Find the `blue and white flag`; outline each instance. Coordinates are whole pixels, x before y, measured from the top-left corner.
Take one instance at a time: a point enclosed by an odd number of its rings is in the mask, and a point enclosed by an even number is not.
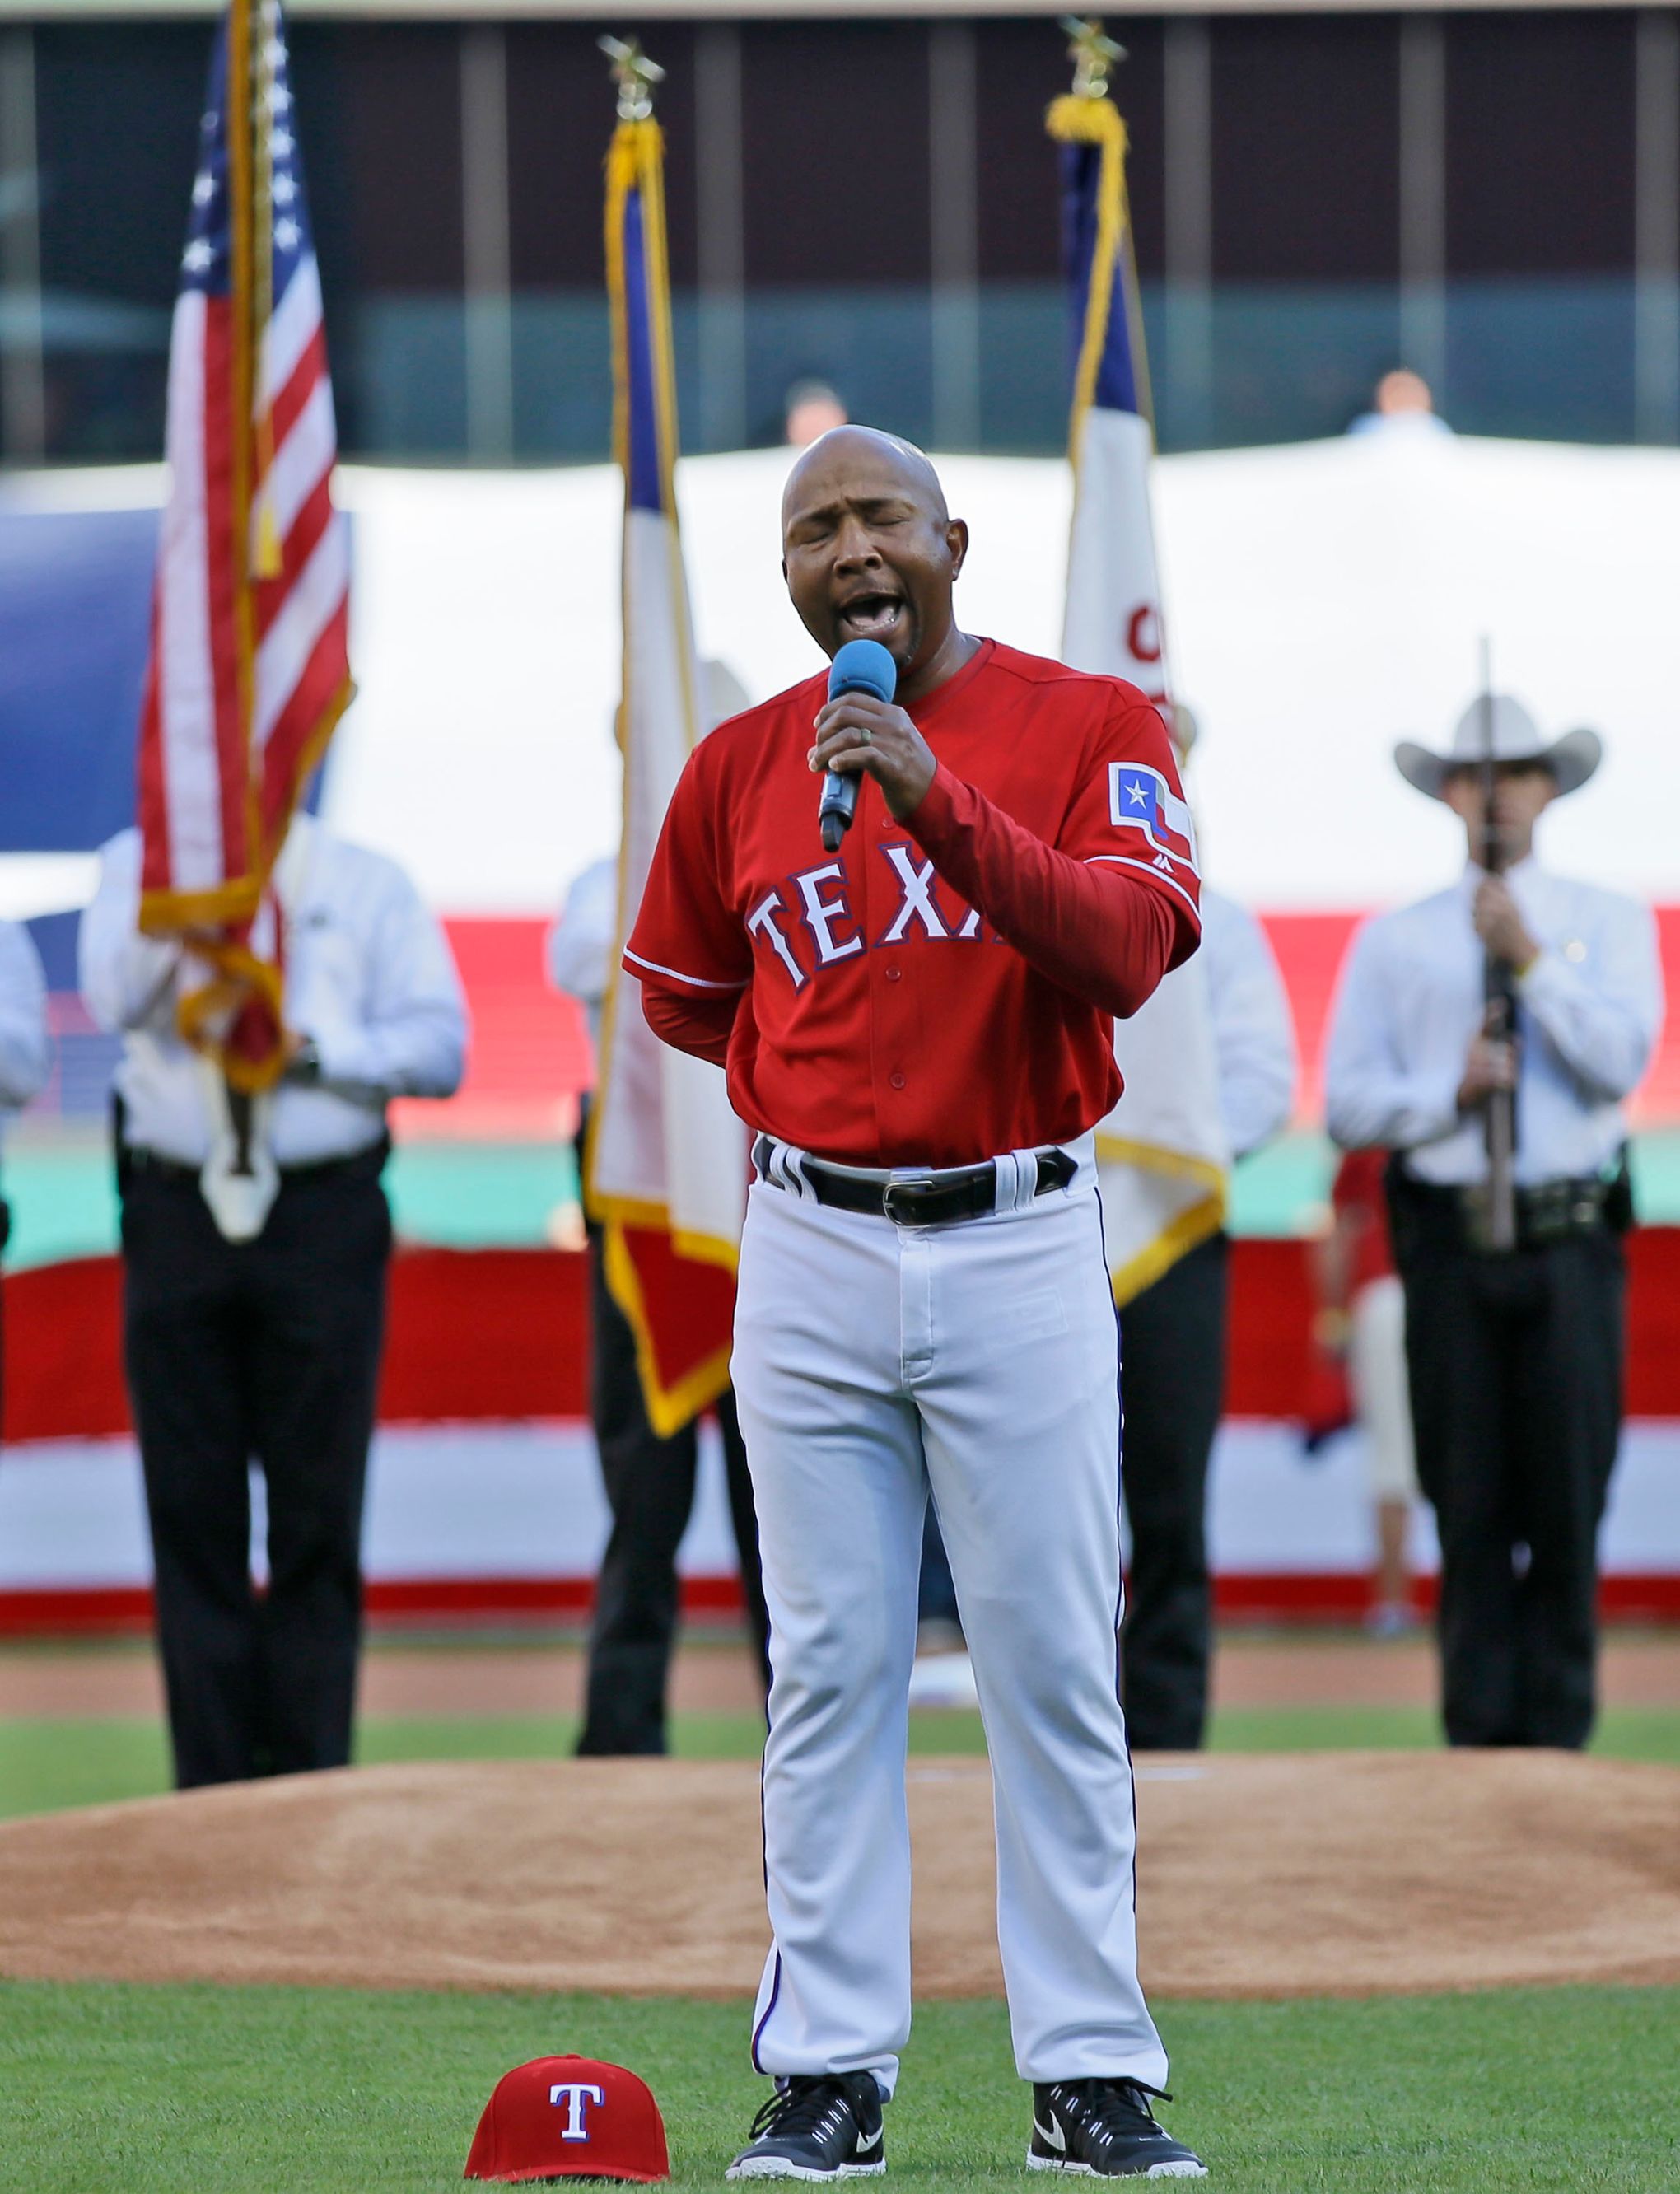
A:
[[[1165,709],[1170,698],[1150,499],[1150,474],[1153,449],[1146,359],[1133,265],[1124,171],[1125,125],[1109,98],[1075,94],[1055,102],[1048,117],[1051,133],[1061,141],[1063,254],[1069,291],[1072,396],[1069,443],[1075,491],[1063,646],[1064,658],[1075,669],[1124,675]]]
[[[1069,451],[1075,487],[1062,654],[1072,668],[1127,678],[1161,708],[1170,732],[1174,726],[1150,509],[1150,478],[1153,451],[1146,361],[1125,188],[1125,124],[1105,93],[1075,92],[1051,106],[1047,128],[1061,146],[1064,261],[1069,290],[1072,381]],[[1115,1025],[1115,1048],[1126,1092],[1096,1136],[1107,1246],[1116,1300],[1123,1306],[1224,1222],[1230,1153],[1218,1106],[1216,1053],[1205,964],[1200,952],[1165,979],[1138,1014]],[[1143,766],[1115,765],[1109,779],[1113,819],[1140,823],[1163,859],[1196,863],[1191,813],[1158,773]]]
[[[1109,801],[1111,820],[1116,828],[1130,824],[1141,828],[1150,843],[1174,861],[1196,868],[1197,858],[1193,818],[1189,805],[1175,794],[1161,772],[1140,763],[1115,763],[1109,765]]]

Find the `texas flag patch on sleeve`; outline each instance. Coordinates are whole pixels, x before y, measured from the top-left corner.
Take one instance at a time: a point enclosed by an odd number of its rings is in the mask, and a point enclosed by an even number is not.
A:
[[[1190,807],[1175,794],[1162,774],[1147,765],[1132,761],[1118,761],[1109,764],[1110,820],[1115,827],[1138,829],[1156,854],[1196,870],[1197,857],[1194,825]]]

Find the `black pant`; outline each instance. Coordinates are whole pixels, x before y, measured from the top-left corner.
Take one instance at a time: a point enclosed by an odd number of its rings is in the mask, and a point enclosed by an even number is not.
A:
[[[349,1759],[361,1617],[360,1525],[382,1335],[391,1224],[379,1180],[382,1150],[350,1166],[286,1175],[261,1236],[236,1245],[221,1237],[192,1180],[153,1170],[124,1169],[125,1359],[142,1461],[155,1566],[158,1634],[165,1677],[177,1782],[181,1787],[342,1765]],[[261,1465],[267,1494],[269,1584],[259,1594],[249,1577],[249,1463]]]
[[[1123,1489],[1132,1549],[1121,1650],[1122,1692],[1131,1745],[1136,1749],[1195,1749],[1203,1743],[1207,1710],[1213,1611],[1204,1524],[1208,1464],[1223,1404],[1229,1241],[1223,1232],[1196,1246],[1125,1307],[1121,1315]]]
[[[590,1230],[593,1324],[592,1412],[613,1525],[600,1570],[590,1637],[585,1724],[576,1748],[580,1755],[649,1755],[666,1752],[666,1686],[679,1609],[676,1554],[694,1503],[699,1426],[693,1422],[668,1439],[656,1434],[649,1423],[636,1363],[634,1333],[606,1285],[599,1234]],[[768,1617],[762,1586],[750,1479],[732,1392],[726,1389],[716,1404],[748,1624],[766,1690]]]
[[[1405,1187],[1396,1191],[1396,1244],[1405,1289],[1408,1369],[1420,1487],[1435,1508],[1442,1549],[1440,1625],[1445,1732],[1453,1745],[1584,1746],[1595,1714],[1597,1537],[1617,1446],[1621,1412],[1626,1263],[1620,1238],[1608,1231],[1494,1257],[1464,1249],[1453,1216],[1443,1210],[1408,1212]]]

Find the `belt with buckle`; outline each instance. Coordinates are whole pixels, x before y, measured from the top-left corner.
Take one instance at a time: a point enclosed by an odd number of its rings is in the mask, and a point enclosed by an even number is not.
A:
[[[1516,1200],[1520,1238],[1534,1244],[1603,1232],[1611,1185],[1595,1177],[1557,1180],[1517,1190]]]
[[[997,1168],[994,1159],[953,1169],[883,1169],[842,1167],[805,1156],[799,1169],[819,1203],[909,1226],[944,1225],[991,1215],[996,1210]],[[1052,1147],[1037,1151],[1036,1197],[1068,1186],[1077,1172],[1076,1163],[1062,1149]],[[772,1140],[760,1134],[754,1144],[753,1158],[760,1177],[781,1187],[770,1170]]]
[[[1516,1188],[1514,1198],[1517,1226],[1517,1249],[1528,1250],[1563,1240],[1612,1231],[1611,1204],[1617,1183],[1595,1176],[1555,1179]],[[1425,1182],[1402,1169],[1398,1184],[1402,1197],[1413,1209],[1439,1215],[1436,1225],[1449,1226],[1465,1247],[1482,1254],[1489,1249],[1489,1198],[1486,1183],[1455,1186]]]
[[[280,1180],[314,1181],[344,1175],[381,1172],[391,1152],[388,1136],[355,1151],[278,1168]],[[121,1170],[197,1187],[203,1174],[203,1165],[184,1163],[144,1146],[123,1145],[118,1163]]]

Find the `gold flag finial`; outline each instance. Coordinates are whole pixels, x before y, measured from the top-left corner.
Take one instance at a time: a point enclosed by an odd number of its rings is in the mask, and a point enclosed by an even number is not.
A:
[[[611,72],[618,91],[617,115],[620,121],[645,121],[653,114],[652,88],[664,80],[666,71],[646,56],[636,38],[622,39],[604,34],[597,39],[597,46],[613,63]]]
[[[1110,76],[1115,66],[1127,58],[1126,49],[1104,33],[1101,20],[1069,16],[1061,19],[1061,27],[1069,37],[1069,55],[1075,64],[1074,96],[1098,101],[1109,95]]]

